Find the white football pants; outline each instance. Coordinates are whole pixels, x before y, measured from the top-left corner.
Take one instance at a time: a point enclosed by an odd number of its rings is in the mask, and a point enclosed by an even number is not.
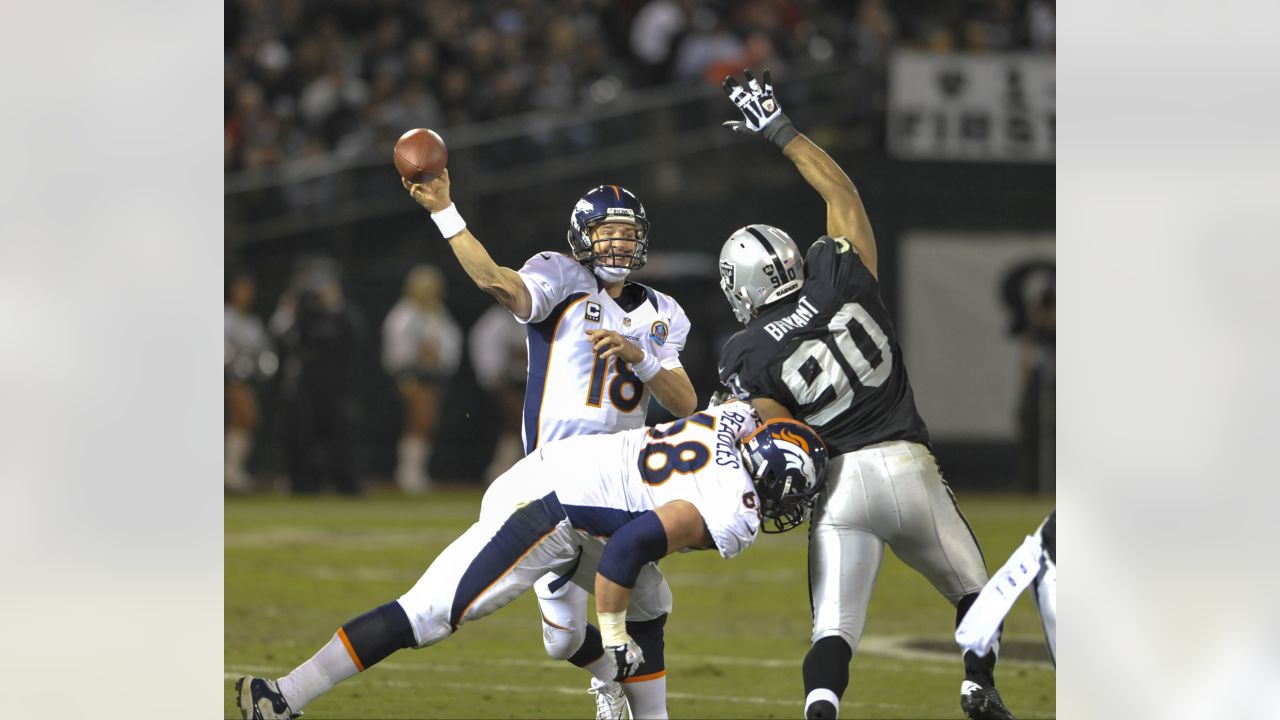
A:
[[[429,646],[451,635],[462,623],[478,619],[509,604],[546,574],[571,575],[571,582],[564,584],[581,590],[581,621],[584,632],[587,589],[594,590],[594,582],[605,541],[573,528],[554,493],[529,501],[525,501],[534,476],[547,474],[548,468],[534,455],[519,462],[489,487],[483,500],[479,520],[453,542],[432,563],[412,588],[398,599],[410,619],[419,648]],[[668,585],[653,563],[642,569],[632,593],[627,613],[628,620],[649,620],[671,611],[671,594]]]
[[[814,618],[812,641],[839,635],[856,651],[864,628],[869,601],[882,560],[885,542],[909,566],[926,577],[954,606],[962,596],[980,591],[988,578],[981,550],[928,448],[918,443],[892,440],[833,458],[828,468],[827,487],[816,508],[810,530],[809,559],[810,584]]]

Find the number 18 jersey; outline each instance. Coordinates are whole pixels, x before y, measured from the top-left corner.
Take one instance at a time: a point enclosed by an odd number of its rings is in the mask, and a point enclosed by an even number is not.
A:
[[[797,296],[764,311],[728,341],[722,350],[719,371],[721,380],[738,398],[768,397],[785,406],[797,418],[811,425],[826,442],[833,456],[885,441],[904,440],[929,445],[928,431],[916,408],[901,351],[876,280],[846,239],[823,236],[806,253],[805,282]]]
[[[625,361],[597,358],[586,330],[611,329],[658,359],[662,368],[681,369],[680,356],[691,325],[681,306],[670,296],[637,283],[627,283],[618,299],[612,298],[590,270],[564,254],[545,251],[531,258],[518,272],[531,295],[532,311],[527,323],[529,367],[525,399],[523,431],[526,455],[545,443],[570,436],[612,433],[644,426],[649,397],[648,390]]]

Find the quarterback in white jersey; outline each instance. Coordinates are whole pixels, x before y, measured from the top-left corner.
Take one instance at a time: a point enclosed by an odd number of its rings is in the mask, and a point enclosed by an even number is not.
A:
[[[293,718],[309,701],[402,648],[424,648],[446,639],[464,623],[477,620],[509,604],[544,575],[552,572],[594,593],[606,650],[602,674],[617,682],[664,674],[662,618],[670,611],[671,594],[653,562],[685,549],[716,549],[725,559],[738,555],[754,542],[763,521],[810,508],[822,486],[827,459],[826,448],[812,429],[796,420],[778,420],[759,425],[749,404],[734,401],[661,426],[608,435],[580,436],[550,443],[517,463],[486,491],[478,521],[438,556],[407,593],[344,624],[312,658],[278,680],[244,677],[237,682],[238,704],[244,718]],[[666,717],[665,704],[641,715]]]
[[[519,272],[497,265],[467,227],[449,197],[450,175],[447,170],[425,185],[403,182],[415,201],[432,211],[432,218],[471,279],[528,326],[529,371],[523,418],[525,453],[531,453],[543,443],[573,435],[609,433],[643,426],[650,394],[675,416],[686,416],[696,409],[696,394],[678,359],[689,331],[688,318],[673,298],[626,279],[646,262],[650,226],[644,207],[633,193],[616,185],[603,185],[589,191],[573,206],[568,237],[572,257],[550,252],[535,254]],[[587,594],[572,584],[549,575],[537,584],[544,647],[549,655],[590,671],[599,665],[604,654],[599,630],[586,621]],[[617,717],[629,700],[632,714],[643,713],[644,706],[665,706],[665,689],[658,685],[623,688],[617,684],[593,682],[598,718]]]
[[[682,372],[679,354],[683,348],[691,325],[681,306],[670,296],[637,283],[626,283],[617,298],[588,268],[564,254],[543,251],[529,260],[518,272],[531,297],[531,311],[528,318],[529,374],[525,401],[524,434],[526,454],[546,442],[576,435],[607,433],[644,426],[650,390],[631,367],[620,359],[597,354],[587,333],[594,330],[612,330],[656,360],[660,368]]]

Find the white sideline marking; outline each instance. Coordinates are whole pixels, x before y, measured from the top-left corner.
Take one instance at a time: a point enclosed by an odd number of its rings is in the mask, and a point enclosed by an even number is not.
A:
[[[587,694],[585,687],[575,687],[540,685],[511,685],[487,683],[443,682],[432,680],[428,685],[433,688],[441,687],[460,690],[534,694],[552,693],[562,695],[582,696]],[[707,695],[684,692],[667,692],[668,699],[691,701],[748,704],[786,706],[798,706],[802,701],[795,698],[782,699],[754,696],[737,696]],[[871,703],[845,699],[841,705],[848,706],[902,709],[904,705],[889,703]],[[422,688],[425,684],[386,679],[369,680],[383,686],[406,688]],[[246,672],[271,672],[268,668],[244,666]],[[243,673],[224,673],[224,680],[237,680]],[[422,670],[422,668],[401,666],[386,668],[394,670]],[[442,667],[430,666],[430,670],[440,670]],[[387,663],[381,663],[377,667],[387,667]],[[563,662],[555,662],[556,667]]]
[[[860,642],[858,652],[883,657],[914,662],[953,663],[961,663],[959,645],[955,646],[954,652],[939,652],[916,649],[907,647],[907,643],[918,638],[900,635],[886,636],[864,636]],[[999,665],[1007,666],[1012,665],[1048,669],[1053,669],[1052,663],[1046,660],[1034,660],[999,658]],[[1035,640],[1039,638],[1021,637],[1009,637],[1004,639]]]
[[[224,532],[224,548],[276,548],[293,545],[311,545],[349,549],[380,549],[398,547],[426,547],[434,545],[446,545],[457,538],[458,533],[452,529],[398,530],[361,530],[341,532],[310,527],[286,527],[277,529]]]

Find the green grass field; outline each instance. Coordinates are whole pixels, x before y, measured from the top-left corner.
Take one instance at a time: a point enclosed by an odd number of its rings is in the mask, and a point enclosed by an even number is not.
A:
[[[227,498],[225,505],[225,718],[238,718],[233,681],[244,673],[274,677],[284,674],[325,643],[343,621],[396,597],[412,585],[435,556],[477,517],[480,491],[444,490],[419,499],[384,494],[365,499]],[[728,562],[709,552],[674,556],[661,563],[676,598],[665,636],[670,715],[674,718],[792,718],[802,716],[801,662],[808,647],[810,617],[806,581],[806,532],[763,536],[741,556]],[[399,652],[307,706],[305,718],[545,718],[594,717],[586,673],[544,655],[535,598],[529,593],[498,613],[463,627],[455,636],[429,649]],[[887,552],[873,599],[863,644],[851,664],[851,680],[840,709],[843,718],[956,718],[962,669],[952,637],[954,610],[926,581]],[[1040,625],[1030,598],[1022,597],[1008,618],[997,681],[1007,704],[1019,718],[1055,717],[1055,675],[1044,651]],[[960,494],[960,503],[983,545],[990,571],[995,569],[1051,509],[1053,499]]]

